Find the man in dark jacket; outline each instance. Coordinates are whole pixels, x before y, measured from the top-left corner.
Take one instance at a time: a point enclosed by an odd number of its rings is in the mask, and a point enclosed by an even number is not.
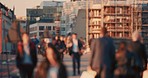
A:
[[[70,49],[71,50],[70,53],[71,57],[72,55],[73,67],[73,74],[75,77],[76,73],[75,74],[76,70],[76,62],[77,64],[78,74],[80,74],[80,56],[82,55],[81,51],[82,47],[82,44],[80,40],[78,38],[77,40],[77,35],[78,34],[74,33],[72,35],[72,45]]]
[[[112,38],[108,37],[107,34],[107,30],[104,26],[101,30],[101,37],[92,41],[91,46],[92,55],[90,61],[90,68],[95,71],[97,72],[97,74],[96,78],[113,78],[113,74],[115,62],[115,49],[114,44]]]
[[[135,31],[132,36],[132,41],[130,45],[129,46],[129,51],[130,51],[134,54],[139,56],[137,57],[141,57],[135,60],[135,61],[139,62],[139,65],[135,66],[134,65],[135,74],[136,78],[142,78],[143,74],[143,71],[147,69],[147,57],[145,45],[141,42],[142,37],[141,36],[139,32],[137,31]]]

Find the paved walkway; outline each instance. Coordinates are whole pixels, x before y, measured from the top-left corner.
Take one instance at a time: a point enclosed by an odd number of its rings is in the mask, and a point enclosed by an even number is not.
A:
[[[72,60],[70,56],[69,55],[65,55],[64,62],[65,66],[66,65],[68,73],[69,78],[80,78],[80,74],[79,76],[72,76],[73,74],[72,64]],[[15,76],[19,75],[18,72],[18,71],[15,66],[15,58],[14,60],[15,56],[9,56],[9,66],[10,64],[9,68],[11,75],[12,78],[19,78]],[[0,60],[1,64],[0,62],[0,78],[8,78],[7,66],[7,62],[3,61],[5,60]],[[88,65],[88,61],[90,57],[90,54],[86,54],[82,56],[81,59],[81,73],[86,70],[86,69]],[[148,71],[147,69],[144,73],[144,74],[143,78],[148,78]],[[40,62],[43,58],[43,57],[39,55],[38,57],[39,61]]]

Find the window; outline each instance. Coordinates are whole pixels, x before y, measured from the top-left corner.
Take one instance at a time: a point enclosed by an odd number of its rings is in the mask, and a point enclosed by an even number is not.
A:
[[[53,27],[53,30],[55,30],[55,27]]]
[[[44,30],[44,26],[39,26],[39,30]]]
[[[51,30],[51,26],[46,27],[49,29],[47,30]]]
[[[65,31],[65,28],[63,27],[62,26],[61,31]]]
[[[43,32],[39,32],[39,36],[42,36],[43,34]]]

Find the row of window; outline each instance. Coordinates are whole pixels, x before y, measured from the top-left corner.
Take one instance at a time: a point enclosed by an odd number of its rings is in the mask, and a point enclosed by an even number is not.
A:
[[[98,17],[102,14],[101,13],[100,11],[91,11],[89,14],[89,16]]]
[[[96,21],[90,20],[90,25],[100,25],[101,23],[101,21]]]
[[[51,30],[55,30],[55,29],[54,25],[53,27],[51,26],[39,26],[39,30],[45,30],[46,29]]]
[[[50,26],[39,26],[39,30],[46,30],[44,29],[52,30],[56,30],[56,27],[52,26],[54,27]],[[30,28],[30,31],[36,31],[37,29],[37,27],[34,27]],[[63,27],[62,26],[61,31],[65,31],[65,27]]]

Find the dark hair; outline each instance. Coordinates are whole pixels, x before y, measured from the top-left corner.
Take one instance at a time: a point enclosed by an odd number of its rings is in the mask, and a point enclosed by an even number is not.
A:
[[[106,27],[102,27],[101,29],[101,33],[104,34],[108,33],[107,32],[107,28]]]
[[[119,50],[126,50],[127,43],[125,41],[121,41],[119,45]]]
[[[48,46],[49,49],[50,47],[53,51],[54,55],[53,57],[54,59],[57,63],[61,63],[60,55],[59,52],[53,44],[49,43]],[[46,57],[47,59],[47,56]]]
[[[72,33],[72,35],[77,35],[77,33]]]

